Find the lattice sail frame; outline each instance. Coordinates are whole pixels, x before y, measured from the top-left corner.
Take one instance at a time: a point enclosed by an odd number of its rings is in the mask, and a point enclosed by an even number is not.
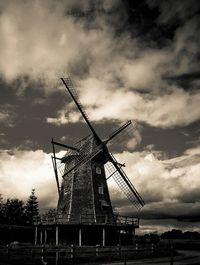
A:
[[[118,186],[123,192],[129,200],[137,209],[141,209],[144,205],[144,201],[143,200],[131,182],[122,168],[122,166],[120,166],[120,169],[123,174],[125,179],[127,180],[129,184],[137,195],[138,196],[140,197],[140,201],[136,198],[134,194],[130,189],[125,180],[121,177],[120,173],[119,173],[111,162],[107,162],[105,165],[106,171],[108,172],[109,176],[107,179],[111,177],[112,177]]]

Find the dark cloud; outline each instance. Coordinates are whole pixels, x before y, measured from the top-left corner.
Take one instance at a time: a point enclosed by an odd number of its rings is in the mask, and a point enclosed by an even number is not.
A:
[[[179,25],[185,23],[185,21],[193,17],[194,15],[199,13],[200,9],[200,5],[198,0],[193,0],[189,1],[185,0],[179,0],[175,1],[171,0],[167,1],[161,0],[162,1],[156,0],[147,0],[148,5],[152,8],[158,8],[159,10],[159,14],[158,21],[160,24],[164,24],[168,25],[175,24]]]
[[[175,74],[174,76],[162,77],[165,79],[169,82],[169,84],[173,85],[174,84],[178,85],[180,87],[184,88],[186,90],[194,90],[199,89],[200,74],[199,72],[195,72],[193,73],[188,73],[177,76]]]

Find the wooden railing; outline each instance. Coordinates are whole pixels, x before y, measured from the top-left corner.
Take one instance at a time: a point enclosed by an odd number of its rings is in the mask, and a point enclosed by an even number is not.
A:
[[[36,218],[34,224],[36,225],[43,224],[41,225],[61,224],[89,224],[87,223],[94,224],[108,224],[125,225],[130,226],[139,227],[139,218],[127,216],[115,215],[114,218],[110,219],[105,215],[98,215],[94,217],[94,215],[81,215],[79,216],[67,215],[64,217],[58,214],[57,216],[53,217],[45,217],[41,216]]]

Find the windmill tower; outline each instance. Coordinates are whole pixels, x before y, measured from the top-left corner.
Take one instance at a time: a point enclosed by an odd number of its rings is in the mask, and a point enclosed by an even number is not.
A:
[[[125,132],[132,131],[133,127],[131,121],[125,123],[104,140],[100,138],[89,119],[83,107],[73,86],[72,81],[68,78],[61,78],[62,81],[79,111],[85,121],[91,132],[89,136],[83,138],[72,146],[57,142],[52,139],[53,154],[52,161],[57,185],[58,195],[57,216],[54,224],[56,224],[56,244],[58,244],[58,224],[64,236],[65,232],[69,238],[71,233],[71,239],[66,239],[68,243],[74,243],[73,239],[76,235],[78,230],[79,245],[81,245],[83,240],[83,235],[85,232],[85,239],[94,232],[96,240],[91,241],[87,244],[99,244],[101,238],[102,245],[105,245],[107,233],[107,238],[116,238],[122,229],[129,232],[140,226],[137,219],[126,217],[124,221],[116,217],[113,212],[107,183],[107,179],[112,178],[134,206],[139,209],[143,207],[145,203],[127,176],[122,168],[125,165],[118,163],[114,156],[109,152],[108,147],[114,140]],[[66,154],[60,158],[56,157],[55,147],[60,146],[66,149]],[[110,173],[106,178],[105,169]],[[50,225],[47,223],[43,225]]]
[[[131,120],[127,122],[119,128],[105,140],[101,140],[88,118],[73,86],[72,81],[68,78],[61,78],[62,81],[85,121],[91,131],[91,135],[82,139],[73,146],[63,145],[52,140],[53,150],[53,162],[59,196],[58,207],[58,211],[61,217],[67,221],[71,221],[79,219],[80,215],[84,218],[89,218],[94,222],[100,221],[103,216],[110,222],[114,222],[114,217],[105,174],[105,165],[110,174],[108,178],[112,177],[131,202],[138,208],[144,207],[144,201],[128,178],[122,168],[123,165],[117,162],[113,155],[109,152],[107,145],[114,140],[113,139],[124,131],[130,130],[132,126]],[[68,149],[67,150],[66,154],[59,162],[59,167],[62,178],[62,183],[60,188],[58,177],[58,164],[55,155],[55,149],[54,145],[60,145]]]

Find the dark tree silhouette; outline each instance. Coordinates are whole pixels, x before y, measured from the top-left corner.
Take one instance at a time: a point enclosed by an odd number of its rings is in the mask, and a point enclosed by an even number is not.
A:
[[[35,194],[35,189],[32,189],[31,194],[28,199],[25,207],[25,212],[26,220],[28,224],[33,224],[35,218],[39,216],[38,202],[37,198]]]
[[[148,236],[150,237],[150,242],[155,245],[157,245],[159,243],[160,239],[159,235],[154,233],[152,233]]]
[[[173,229],[170,231],[166,231],[168,232],[163,233],[161,237],[164,239],[182,239],[183,237],[183,232],[181,230],[177,229]]]
[[[11,224],[15,224],[20,225],[25,223],[24,208],[24,204],[22,200],[16,199],[7,199],[6,203],[4,205],[5,210],[4,208],[5,219],[6,223]]]
[[[4,223],[5,216],[4,211],[5,207],[4,206],[2,194],[0,194],[0,223]]]
[[[42,218],[47,219],[52,219],[56,218],[57,214],[57,210],[55,209],[51,209],[47,210],[43,215],[42,213]]]

